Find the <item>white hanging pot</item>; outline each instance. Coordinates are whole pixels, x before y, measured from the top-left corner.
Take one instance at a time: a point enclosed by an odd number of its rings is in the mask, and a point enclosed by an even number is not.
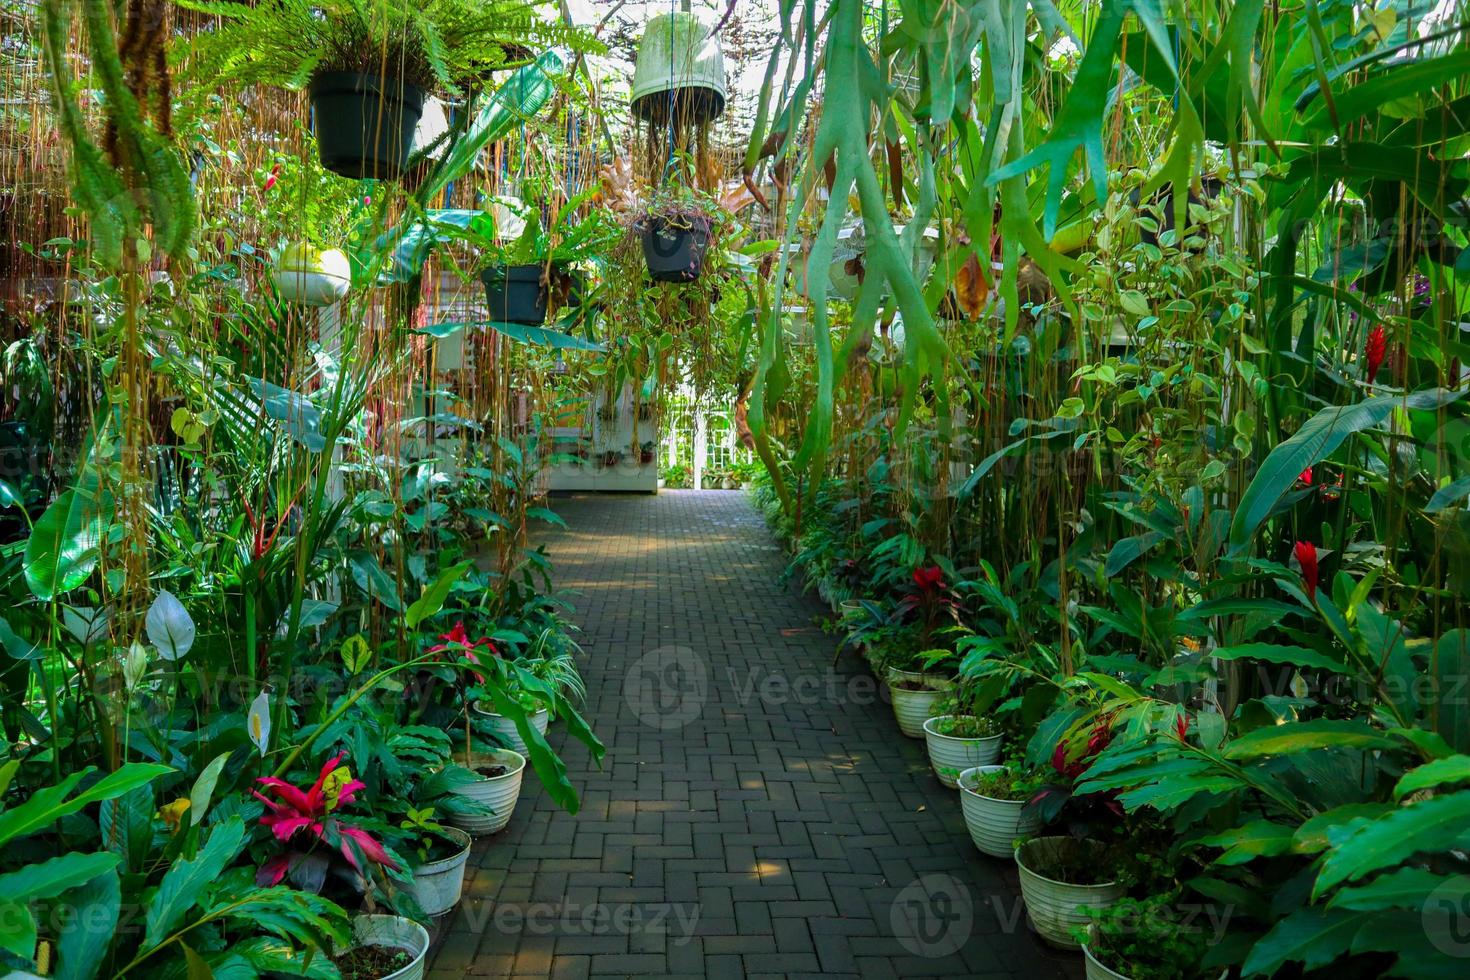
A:
[[[410,958],[410,962],[401,968],[384,976],[380,980],[422,980],[426,955],[430,944],[430,938],[427,929],[410,919],[389,915],[365,915],[355,916],[352,921],[352,942],[348,950],[364,946],[388,947],[404,951]]]
[[[447,857],[426,862],[413,870],[412,894],[426,915],[435,916],[448,912],[458,904],[461,898],[467,860],[470,853],[472,840],[469,834],[462,830],[447,827],[442,830],[442,837],[459,847],[455,853]]]
[[[346,255],[339,249],[318,249],[306,242],[295,242],[285,246],[275,260],[272,278],[278,293],[285,302],[314,307],[329,306],[345,297],[351,287],[351,267]]]
[[[631,94],[632,111],[639,118],[661,124],[668,123],[671,108],[674,120],[692,123],[707,123],[723,114],[727,96],[726,78],[720,41],[693,13],[676,12],[655,16],[649,21],[638,48]]]
[[[488,767],[504,767],[507,771],[497,776],[482,776],[475,781],[456,787],[452,792],[472,798],[487,806],[491,812],[487,814],[454,814],[449,818],[453,824],[475,836],[492,834],[504,828],[508,823],[519,796],[526,759],[519,753],[508,750],[490,750],[475,753],[467,759],[463,753],[455,755],[455,761],[473,772]]]
[[[485,709],[476,704],[474,708],[476,715],[484,720],[497,737],[515,751],[523,755],[528,754],[527,746],[521,737],[513,719]],[[534,729],[543,734],[547,731],[549,720],[549,711],[542,707],[529,716],[529,722]]]

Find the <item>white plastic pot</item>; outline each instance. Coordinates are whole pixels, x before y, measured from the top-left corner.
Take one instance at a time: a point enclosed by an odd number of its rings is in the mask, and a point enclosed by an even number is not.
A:
[[[992,772],[1005,771],[1006,766],[987,764],[963,771],[957,781],[961,796],[962,811],[972,841],[981,852],[993,857],[1013,858],[1016,838],[1029,836],[1040,829],[1041,822],[1035,815],[1023,816],[1026,801],[1003,800],[982,795],[973,788],[979,777]]]
[[[953,685],[953,681],[924,674],[891,670],[888,685],[894,715],[903,734],[911,738],[921,738],[925,736],[924,723],[935,714],[935,705]],[[899,682],[918,683],[925,685],[922,689],[914,690],[897,686]]]
[[[945,715],[933,717],[925,721],[922,726],[929,758],[936,775],[945,786],[955,788],[959,773],[973,768],[993,764],[999,755],[1002,738],[1000,734],[982,737],[959,737],[940,733],[937,729],[937,724],[955,716]]]
[[[472,771],[481,766],[506,766],[509,770],[506,774],[495,777],[482,777],[473,782],[455,788],[452,792],[472,798],[488,806],[492,812],[488,814],[455,814],[450,817],[452,824],[476,837],[491,834],[504,828],[509,821],[520,792],[525,764],[525,756],[510,750],[499,749],[475,753],[467,761],[461,752],[454,760]]]
[[[1090,923],[1089,917],[1077,911],[1078,907],[1103,908],[1122,898],[1123,887],[1114,881],[1090,885],[1073,884],[1054,880],[1033,869],[1049,865],[1054,857],[1070,849],[1078,849],[1101,863],[1103,847],[1092,840],[1079,841],[1069,837],[1039,837],[1025,842],[1015,849],[1022,894],[1029,919],[1039,935],[1049,944],[1061,949],[1078,949],[1082,944],[1073,937],[1072,930]]]
[[[351,948],[362,946],[385,946],[404,950],[414,957],[408,965],[380,979],[382,980],[422,980],[426,955],[430,944],[430,937],[424,927],[410,919],[388,915],[365,915],[357,915],[352,921],[353,943]]]
[[[278,293],[284,301],[300,305],[319,307],[331,305],[345,297],[351,287],[351,267],[346,255],[338,249],[319,250],[306,242],[298,242],[285,246],[277,258],[272,273],[272,278]]]
[[[460,845],[459,851],[450,857],[428,862],[414,869],[412,891],[417,902],[426,914],[436,916],[449,911],[459,903],[461,897],[467,861],[471,848],[471,836],[464,831],[450,827],[444,829],[443,836]]]
[[[486,721],[493,732],[515,751],[524,756],[528,754],[528,750],[514,722],[511,718],[484,709],[476,705],[474,710],[478,716]],[[549,722],[549,712],[544,708],[538,710],[531,715],[529,720],[532,727],[543,735],[547,730]]]

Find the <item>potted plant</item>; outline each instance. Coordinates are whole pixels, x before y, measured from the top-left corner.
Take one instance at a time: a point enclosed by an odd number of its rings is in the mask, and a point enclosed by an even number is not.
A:
[[[474,800],[486,809],[487,813],[456,813],[450,818],[454,824],[476,837],[496,833],[507,825],[519,796],[526,760],[520,753],[507,749],[482,749],[477,751],[455,753],[455,766],[469,774],[468,778],[461,776],[450,791]]]
[[[416,128],[431,90],[453,92],[505,63],[510,45],[530,43],[539,25],[488,14],[475,0],[426,0],[420,3],[399,3],[394,0],[290,0],[254,5],[195,4],[183,3],[225,20],[220,27],[197,35],[188,60],[190,77],[212,86],[258,83],[308,89],[312,107],[312,122],[323,167],[348,178],[395,179],[408,167]]]
[[[424,974],[424,962],[430,943],[429,933],[422,925],[407,918],[389,915],[366,914],[356,916],[352,921],[352,945],[333,954],[331,959],[343,980],[421,980]]]
[[[1212,938],[1204,928],[1180,921],[1180,909],[1198,909],[1177,886],[1171,890],[1142,899],[1123,898],[1103,908],[1085,907],[1091,921],[1085,929],[1079,929],[1073,934],[1082,944],[1087,980],[1165,980],[1202,974],[1201,966],[1212,945]],[[1221,980],[1229,975],[1228,969],[1220,973]]]
[[[273,262],[272,279],[278,294],[285,302],[314,307],[328,306],[342,299],[350,289],[351,275],[349,260],[340,249],[317,249],[305,240],[284,245]]]
[[[656,455],[655,444],[651,441],[645,441],[640,445],[639,458],[639,464],[645,466],[654,464],[656,461]]]
[[[1016,838],[1028,836],[1041,828],[1039,817],[1026,812],[1026,807],[1040,784],[1040,777],[1025,775],[1019,766],[993,765],[978,766],[961,772],[956,782],[961,792],[962,810],[971,839],[981,852],[994,857],[1013,857]]]
[[[523,206],[524,222],[518,235],[508,242],[476,236],[474,228],[467,229],[462,236],[477,241],[482,250],[481,280],[485,287],[489,316],[492,321],[528,325],[544,324],[549,310],[582,302],[583,278],[572,265],[604,246],[610,238],[610,230],[605,213],[596,209],[584,210],[589,194],[583,193],[563,204],[549,227],[543,227],[541,205]]]
[[[622,453],[616,450],[604,450],[600,457],[600,463],[604,469],[613,469],[618,465],[622,458]]]
[[[999,755],[1003,736],[995,719],[962,713],[947,713],[928,718],[922,725],[931,766],[943,785],[954,788],[960,773],[973,768],[993,764]]]
[[[1021,889],[1029,920],[1043,940],[1058,948],[1077,949],[1082,945],[1073,931],[1088,924],[1088,915],[1081,908],[1102,908],[1119,899],[1124,890],[1116,878],[1108,847],[1096,840],[1057,835],[1031,839],[1016,847],[1014,852],[1019,872]]]
[[[408,834],[412,852],[419,862],[414,866],[411,892],[425,914],[435,916],[449,911],[457,905],[461,898],[466,865],[472,841],[469,834],[457,828],[444,826],[435,821],[435,810],[431,807],[420,809],[409,808],[399,828]]]
[[[916,672],[891,669],[886,680],[893,712],[903,734],[911,738],[925,738],[925,722],[936,713],[935,706],[953,687],[954,680],[931,673],[920,671]]]
[[[582,701],[585,697],[585,688],[574,658],[581,649],[571,638],[556,630],[547,628],[540,631],[524,655],[514,660],[518,671],[530,676],[563,697]],[[482,730],[488,730],[499,741],[522,755],[528,755],[528,749],[513,718],[495,712],[492,706],[480,701],[475,704],[475,712],[481,723]],[[520,688],[508,692],[522,708],[531,727],[543,735],[546,731],[552,718],[547,695]]]
[[[633,230],[640,236],[646,265],[651,279],[656,282],[683,283],[693,282],[700,277],[714,224],[711,214],[713,209],[691,190],[674,188],[662,190],[656,195],[646,212],[635,221]]]

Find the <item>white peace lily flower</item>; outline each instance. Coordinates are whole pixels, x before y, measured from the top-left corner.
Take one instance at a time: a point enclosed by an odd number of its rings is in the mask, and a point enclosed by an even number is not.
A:
[[[146,673],[148,664],[147,652],[144,646],[136,642],[131,644],[123,659],[123,675],[126,688],[131,691],[139,685]]]
[[[247,718],[247,725],[250,737],[257,747],[262,757],[266,754],[271,729],[270,714],[270,702],[268,692],[262,691],[252,703]]]

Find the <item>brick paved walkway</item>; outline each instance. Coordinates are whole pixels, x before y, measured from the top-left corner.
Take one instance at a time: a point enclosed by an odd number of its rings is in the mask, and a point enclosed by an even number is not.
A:
[[[578,591],[575,619],[585,632],[586,715],[608,749],[600,771],[577,742],[566,749],[565,761],[583,804],[576,817],[558,810],[528,772],[523,797],[507,830],[476,845],[464,902],[447,923],[429,977],[744,976],[936,976],[1056,978],[1081,976],[1080,956],[1046,951],[1024,925],[1013,869],[979,855],[966,834],[956,795],[932,777],[921,742],[902,737],[870,677],[852,655],[831,669],[835,641],[812,624],[826,610],[777,583],[784,560],[744,493],[676,490],[656,496],[577,496],[553,504],[570,528],[546,536],[560,586]]]

